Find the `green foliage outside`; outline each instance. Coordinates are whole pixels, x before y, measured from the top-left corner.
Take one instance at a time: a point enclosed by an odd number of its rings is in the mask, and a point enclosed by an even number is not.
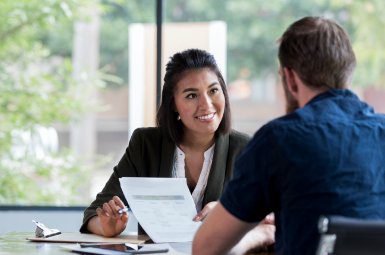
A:
[[[254,79],[260,79],[271,73],[276,74],[277,70],[277,40],[290,23],[304,16],[322,16],[332,18],[336,20],[347,29],[351,37],[358,61],[357,69],[354,79],[354,85],[362,87],[371,86],[385,86],[385,52],[382,48],[385,43],[385,34],[381,31],[385,24],[385,1],[379,0],[315,0],[311,1],[303,0],[274,0],[270,1],[256,0],[164,0],[164,22],[197,22],[219,20],[225,21],[227,25],[227,47],[228,51],[227,80],[232,81],[239,78]],[[103,0],[102,2],[105,7],[101,35],[101,46],[104,50],[101,56],[101,61],[107,72],[117,75],[127,82],[127,26],[132,23],[142,22],[155,23],[155,0]]]
[[[277,46],[276,41],[291,22],[304,16],[322,16],[332,18],[336,20],[347,29],[352,39],[353,46],[357,56],[358,64],[354,80],[354,85],[363,87],[368,86],[385,86],[385,52],[382,47],[385,43],[385,34],[381,31],[385,24],[385,2],[380,0],[316,0],[312,1],[300,0],[294,0],[290,1],[282,0],[265,1],[259,0],[220,0],[208,1],[200,0],[196,1],[172,0],[166,0],[166,13],[167,21],[197,21],[222,20],[226,21],[228,28],[228,80],[231,81],[240,77],[245,69],[249,71],[250,75],[249,79],[257,79],[271,72],[276,73],[277,69]]]
[[[73,21],[83,17],[81,12],[87,4],[98,2],[93,0],[0,0],[0,204],[77,204],[84,200],[83,195],[87,189],[91,169],[96,168],[70,151],[50,152],[48,157],[40,159],[26,150],[23,157],[15,156],[12,149],[19,144],[19,134],[34,134],[40,126],[48,127],[56,123],[67,123],[80,118],[82,113],[93,110],[80,95],[79,90],[90,84],[101,84],[100,77],[108,81],[108,87],[127,84],[128,56],[128,25],[134,23],[155,23],[155,0],[100,0],[102,23],[100,29],[101,69],[105,75],[81,81],[73,79],[71,61],[73,33]],[[385,52],[382,48],[385,43],[385,34],[381,31],[385,24],[385,0],[316,0],[312,1],[300,0],[274,0],[270,1],[254,0],[164,0],[164,22],[196,22],[222,20],[227,23],[228,73],[227,79],[231,81],[238,78],[257,79],[277,71],[277,46],[276,41],[288,25],[300,17],[311,15],[331,17],[336,20],[347,29],[352,39],[358,62],[354,85],[363,87],[368,86],[385,86]]]
[[[75,81],[72,76],[71,59],[52,54],[44,41],[43,35],[61,24],[70,24],[76,16],[75,10],[86,1],[70,0],[63,1],[57,0],[1,0],[0,5],[0,177],[0,204],[78,204],[84,201],[84,192],[88,187],[89,174],[92,166],[85,164],[84,159],[74,155],[71,151],[47,151],[45,157],[37,157],[29,147],[34,144],[22,144],[23,136],[35,137],[41,127],[48,127],[56,123],[67,123],[72,120],[80,118],[81,114],[90,110],[90,106],[85,104],[78,92],[89,80]],[[18,154],[14,149],[19,148]],[[92,82],[98,81],[96,77]]]

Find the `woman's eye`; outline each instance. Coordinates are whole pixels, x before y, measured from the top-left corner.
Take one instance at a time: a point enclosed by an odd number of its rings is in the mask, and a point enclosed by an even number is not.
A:
[[[191,99],[196,98],[196,94],[191,93],[191,94],[186,95],[186,97],[184,98]]]
[[[214,94],[219,92],[219,89],[217,88],[212,88],[214,89],[210,90],[211,94]]]

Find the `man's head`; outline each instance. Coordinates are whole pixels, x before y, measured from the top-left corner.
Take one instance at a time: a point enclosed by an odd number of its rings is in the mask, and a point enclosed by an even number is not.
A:
[[[285,69],[290,72],[294,72],[307,88],[317,91],[322,91],[334,88],[346,88],[351,79],[356,63],[355,56],[351,46],[349,38],[345,30],[333,21],[328,19],[317,17],[305,17],[291,24],[279,40],[280,43],[278,57],[279,58],[285,91],[288,101],[288,113],[298,108],[298,104],[290,93],[290,89],[287,88],[287,79]],[[297,107],[293,104],[297,103]]]

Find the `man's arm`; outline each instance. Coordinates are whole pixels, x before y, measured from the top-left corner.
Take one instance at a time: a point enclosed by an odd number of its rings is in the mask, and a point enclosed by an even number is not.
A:
[[[230,250],[235,244],[237,244],[244,235],[256,225],[254,224],[245,222],[238,219],[227,211],[220,202],[219,202],[212,211],[197,232],[194,238],[193,244],[192,253],[201,255],[210,254],[224,254]]]
[[[275,240],[275,225],[273,224],[260,223],[247,233],[231,250],[229,254],[233,255],[240,254],[245,254],[250,251],[259,251],[262,249],[266,248],[270,245],[274,244]]]

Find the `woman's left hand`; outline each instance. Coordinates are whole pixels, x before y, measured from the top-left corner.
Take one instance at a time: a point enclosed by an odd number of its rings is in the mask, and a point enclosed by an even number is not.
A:
[[[275,216],[273,212],[272,212],[266,216],[259,224],[270,224],[275,225]]]
[[[215,207],[218,202],[216,201],[212,201],[214,202],[209,202],[193,219],[193,221],[203,221],[206,217],[212,210]]]

